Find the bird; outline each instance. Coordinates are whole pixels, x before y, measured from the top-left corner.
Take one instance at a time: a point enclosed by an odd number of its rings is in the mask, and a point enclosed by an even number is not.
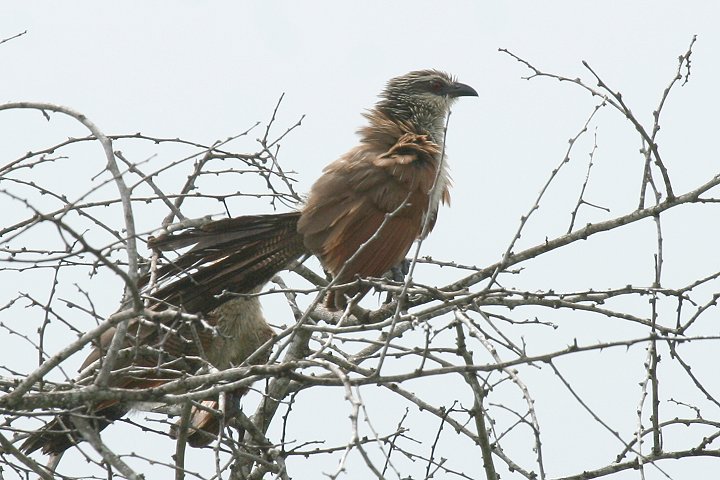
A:
[[[150,238],[147,245],[160,252],[188,250],[157,268],[153,280],[148,273],[137,282],[157,312],[171,307],[200,316],[203,322],[186,322],[178,316],[161,324],[141,318],[131,320],[124,344],[128,353],[117,360],[108,387],[150,388],[198,371],[208,364],[220,370],[239,365],[274,336],[256,296],[226,296],[224,292],[256,293],[276,274],[303,256],[315,255],[338,287],[327,290],[325,304],[330,311],[343,310],[369,291],[354,279],[380,276],[402,262],[414,242],[432,230],[441,204],[449,204],[451,181],[444,155],[445,123],[451,107],[460,96],[479,96],[474,88],[437,69],[415,70],[389,80],[376,105],[363,113],[367,123],[358,130],[359,144],[328,165],[312,186],[302,207],[295,211],[261,215],[246,215],[216,220],[182,231],[166,232]],[[98,431],[125,415],[133,406],[116,401],[107,401],[62,414],[28,437],[19,448],[28,454],[39,449],[46,454],[58,455],[82,439],[73,426],[72,415],[86,415]],[[218,432],[220,422],[209,410],[217,410],[218,398],[203,401],[204,409],[192,408],[187,441],[192,446],[205,446]],[[106,331],[80,368],[86,370],[102,361],[116,329]],[[269,357],[269,353],[254,356],[254,363],[265,363]],[[170,432],[177,436],[177,424]]]
[[[258,297],[234,297],[203,315],[200,322],[189,322],[178,316],[161,324],[142,318],[130,320],[122,351],[114,364],[114,372],[107,383],[109,387],[131,389],[152,388],[197,372],[202,368],[211,366],[221,370],[240,365],[276,334],[265,320]],[[59,415],[24,440],[19,450],[30,453],[40,449],[44,454],[58,455],[82,440],[73,423],[73,417],[81,416],[90,422],[96,431],[100,431],[132,410],[134,405],[109,399],[90,406],[82,405]],[[209,444],[218,434],[220,425],[218,417],[210,412],[219,410],[219,399],[201,400],[202,408],[192,408],[188,425],[187,443],[195,448]],[[95,369],[90,367],[98,364],[109,347],[116,329],[112,328],[105,331],[80,368],[83,373],[76,383],[81,386],[91,384]],[[245,387],[230,392],[230,399],[239,399],[249,388]],[[269,353],[257,356],[253,364],[264,364],[269,357]],[[178,437],[180,422],[171,427],[171,436]],[[161,310],[167,305],[158,302],[150,309]]]
[[[269,281],[273,275],[304,255],[315,255],[337,285],[347,284],[358,278],[379,277],[403,260],[415,240],[433,229],[440,203],[449,204],[451,180],[443,156],[445,120],[453,103],[461,96],[478,96],[476,90],[444,72],[430,69],[414,71],[390,80],[376,105],[363,114],[368,123],[359,130],[360,143],[326,167],[313,185],[302,208],[288,213],[243,216],[221,219],[177,234],[163,234],[151,240],[151,245],[162,251],[175,250],[194,245],[190,251],[158,271],[158,281],[172,279],[155,294],[174,305],[182,305],[189,311],[208,311],[223,302],[222,291],[245,292]],[[344,310],[351,298],[361,296],[368,287],[347,285],[327,291],[325,304],[330,311]],[[429,218],[428,228],[423,232],[426,214]]]

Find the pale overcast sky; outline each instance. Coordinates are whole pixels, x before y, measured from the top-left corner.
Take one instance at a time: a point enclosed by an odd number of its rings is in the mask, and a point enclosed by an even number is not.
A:
[[[482,266],[498,261],[552,169],[564,158],[568,140],[579,131],[598,101],[573,84],[542,79],[522,80],[530,71],[498,49],[506,48],[544,70],[594,82],[582,63],[583,59],[625,98],[637,117],[651,126],[652,113],[694,34],[698,34],[689,84],[674,91],[665,109],[659,141],[677,192],[690,190],[717,173],[717,112],[720,105],[720,4],[712,1],[551,1],[477,2],[416,0],[389,2],[276,1],[254,2],[26,2],[4,1],[0,6],[0,40],[28,30],[24,36],[0,45],[0,101],[43,101],[65,105],[82,112],[108,134],[141,132],[156,137],[179,137],[207,144],[240,133],[258,121],[267,121],[280,95],[286,94],[278,115],[278,132],[306,116],[301,127],[282,142],[282,166],[297,172],[298,191],[305,192],[326,164],[354,145],[362,111],[372,105],[387,79],[420,68],[444,69],[479,91],[479,98],[463,98],[454,108],[446,143],[454,182],[452,208],[444,210],[422,253],[441,259]],[[565,232],[582,182],[596,131],[598,148],[587,199],[612,211],[582,209],[578,224],[604,220],[636,208],[642,161],[637,133],[615,110],[601,109],[567,166],[525,232],[516,251]],[[654,225],[649,221],[619,234],[610,234],[530,263],[514,286],[530,290],[604,288],[651,284]],[[717,269],[718,222],[701,218],[710,208],[678,211],[665,217],[667,255],[664,276],[668,287],[677,287]],[[550,477],[606,464],[619,447],[611,435],[593,435],[593,444],[584,444],[588,417],[562,419],[569,399],[549,399],[539,407],[542,420],[559,428],[548,429],[543,443]],[[76,122],[54,115],[50,124],[38,112],[0,112],[0,164],[86,131]],[[607,390],[641,381],[644,349],[640,347],[606,367],[603,355],[586,355],[584,364],[564,365],[589,398],[608,398]],[[104,164],[99,147],[95,154],[77,158],[50,180],[72,196],[85,192]],[[561,337],[545,332],[528,344],[536,353],[569,344],[573,338],[590,341],[617,337],[601,326],[568,322]],[[675,479],[706,478],[706,468],[718,469],[717,459],[663,465]],[[638,392],[602,410],[615,425],[632,426]],[[33,282],[18,275],[1,279],[0,305]],[[293,464],[294,478],[318,478],[333,465]],[[347,410],[338,391],[335,406],[344,425],[327,434],[345,440]],[[0,195],[0,210],[13,219],[28,215],[14,202]],[[553,388],[542,382],[550,377],[528,371],[528,382],[538,396]],[[271,209],[259,202],[230,204],[235,215]],[[444,270],[418,281],[442,286],[458,275]],[[116,309],[120,291],[108,289],[101,311],[108,314]],[[0,351],[0,365],[18,365],[23,353]],[[149,151],[127,145],[125,153],[140,162]],[[465,473],[479,472],[477,452],[470,452]],[[152,229],[162,219],[138,218],[142,230]],[[324,412],[325,404],[306,405],[308,411]],[[253,150],[257,131],[249,135],[247,150]],[[612,478],[638,478],[637,473],[627,472]],[[665,478],[650,468],[647,479]],[[268,304],[270,314],[287,311]],[[503,479],[520,478],[502,469]],[[203,452],[192,452],[193,458],[202,463]],[[11,340],[0,330],[0,345]],[[70,455],[63,461],[83,463]]]

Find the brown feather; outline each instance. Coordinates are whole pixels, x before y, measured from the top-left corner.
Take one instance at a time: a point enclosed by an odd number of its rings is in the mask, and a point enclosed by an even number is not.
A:
[[[225,369],[240,364],[251,354],[275,334],[265,321],[257,297],[231,299],[205,315],[206,326],[198,322],[191,324],[178,320],[162,326],[138,319],[131,321],[125,343],[125,348],[115,365],[115,370],[132,368],[119,375],[112,374],[107,386],[132,389],[151,388],[195,372],[208,362],[218,369]],[[58,417],[26,440],[20,448],[28,453],[40,449],[45,453],[60,453],[78,441],[77,435],[72,432],[72,414],[65,414]],[[83,408],[77,413],[94,418],[96,429],[101,430],[127,413],[133,406],[109,399],[94,405],[90,410]],[[201,444],[209,436],[199,433],[201,429],[216,436],[219,422],[199,421],[203,416],[199,414],[196,418],[198,425],[191,424],[189,440],[192,444]],[[83,368],[90,366],[97,359],[102,357],[112,338],[114,330],[105,333],[100,340],[100,346],[93,350],[84,363]],[[256,363],[265,363],[270,351],[256,359]]]
[[[324,169],[323,176],[314,184],[297,225],[298,231],[304,238],[305,246],[319,257],[324,267],[342,284],[357,277],[379,276],[401,261],[421,232],[425,213],[431,208],[430,191],[436,177],[441,149],[422,132],[414,131],[411,125],[392,121],[377,110],[366,115],[372,124],[360,131],[363,138],[360,145]],[[330,309],[344,308],[344,296],[358,293],[357,288],[330,292],[326,303]],[[375,234],[376,239],[367,244],[352,262],[348,261]],[[449,197],[444,184],[440,197],[444,200]]]

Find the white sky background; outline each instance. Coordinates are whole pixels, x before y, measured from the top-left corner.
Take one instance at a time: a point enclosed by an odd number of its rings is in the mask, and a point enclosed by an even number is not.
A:
[[[281,93],[286,94],[278,116],[278,133],[306,114],[302,126],[282,142],[282,165],[299,173],[297,191],[306,191],[325,165],[354,145],[362,111],[372,105],[387,79],[421,67],[446,70],[477,89],[480,98],[462,98],[453,110],[448,137],[448,151],[454,182],[452,209],[444,209],[423,253],[441,259],[482,266],[498,261],[551,170],[563,160],[568,140],[578,132],[597,102],[575,85],[543,79],[521,80],[529,71],[497,49],[505,47],[544,70],[594,82],[580,62],[584,60],[624,97],[636,115],[647,124],[693,35],[697,34],[690,84],[674,90],[664,112],[659,142],[677,194],[695,188],[718,171],[715,152],[720,70],[720,7],[715,2],[623,1],[489,2],[287,2],[3,2],[0,6],[0,39],[28,30],[27,35],[0,46],[0,101],[49,101],[82,111],[107,134],[140,132],[157,137],[179,137],[207,144],[236,134],[269,117]],[[584,177],[594,130],[599,145],[586,198],[612,211],[581,209],[579,224],[604,220],[636,208],[642,163],[638,134],[618,113],[606,107],[599,114],[524,234],[516,251],[564,233]],[[655,225],[649,220],[618,233],[607,234],[529,264],[515,285],[529,290],[603,288],[651,284]],[[672,288],[717,269],[718,224],[710,207],[679,210],[664,216],[666,257],[664,283]],[[619,445],[607,434],[605,444],[584,444],[587,416],[566,418],[571,399],[562,396],[537,405],[542,422],[549,424],[543,445],[550,477],[607,464]],[[0,165],[69,136],[86,135],[82,127],[55,114],[49,124],[38,112],[0,112]],[[559,363],[589,399],[614,397],[607,391],[642,381],[642,347],[613,357],[589,354],[582,366]],[[570,314],[543,319],[564,324],[561,338],[538,328],[538,337],[527,341],[538,352],[561,348],[577,337],[589,342],[619,337],[617,321],[585,331],[586,323]],[[89,155],[75,157],[52,179],[73,195],[83,193],[105,163],[98,145]],[[346,437],[348,408],[338,389],[334,404],[307,404],[309,428],[317,427],[311,413],[316,406],[324,424],[337,413],[339,441]],[[594,404],[619,428],[631,426],[639,399],[636,395],[613,405]],[[701,478],[708,467],[717,469],[717,459],[662,464],[673,478]],[[26,347],[0,331],[0,365],[17,365]],[[20,290],[34,288],[32,276],[3,277],[0,306]],[[315,478],[335,465],[302,464],[292,465],[294,478]],[[553,377],[525,369],[532,394],[556,388],[543,382]],[[418,281],[442,286],[458,275],[434,269]],[[234,202],[230,204],[234,215],[269,210],[267,204]],[[0,215],[25,217],[16,204],[0,195]],[[112,314],[121,292],[108,287],[101,310]],[[272,320],[281,325],[288,311],[271,303],[265,307]],[[479,453],[472,451],[463,472],[481,474]],[[143,231],[155,227],[163,217],[137,219]],[[148,152],[123,150],[132,160],[141,161]],[[636,471],[612,478],[638,478]],[[388,414],[387,422],[396,423],[400,415]],[[664,478],[649,468],[647,478]],[[246,143],[254,151],[255,131]],[[517,478],[502,469],[503,478]],[[211,213],[223,213],[216,203]],[[112,426],[103,438],[113,438]],[[192,455],[202,463],[203,452]],[[504,401],[498,392],[491,401]]]

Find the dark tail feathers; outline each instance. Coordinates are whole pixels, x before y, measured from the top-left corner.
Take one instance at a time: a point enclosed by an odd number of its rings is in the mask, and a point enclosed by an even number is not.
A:
[[[265,284],[278,272],[307,251],[304,245],[302,236],[296,232],[300,211],[281,214],[255,215],[223,219],[177,234],[166,234],[151,240],[149,245],[162,251],[174,250],[193,245],[191,249],[158,270],[157,280],[159,288],[150,295],[170,305],[179,306],[192,313],[207,313],[228,299],[216,298],[224,291],[239,293],[246,293]],[[143,278],[140,287],[147,283],[148,279]]]
[[[41,448],[43,454],[59,454],[80,441],[81,437],[76,433],[76,429],[72,422],[72,414],[61,414],[40,429],[30,435],[20,446],[20,450],[29,454]],[[92,414],[78,413],[94,425],[96,430],[101,431],[111,423],[125,415],[129,409],[120,404],[115,404]]]

